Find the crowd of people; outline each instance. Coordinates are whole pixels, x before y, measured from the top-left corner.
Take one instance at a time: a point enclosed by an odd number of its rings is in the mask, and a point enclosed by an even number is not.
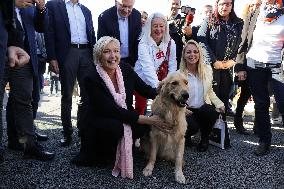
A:
[[[243,125],[243,110],[248,98],[252,95],[255,105],[254,131],[259,138],[259,144],[253,153],[259,157],[270,153],[272,135],[269,110],[271,94],[274,94],[279,113],[283,119],[284,111],[284,86],[283,63],[284,31],[284,0],[252,0],[244,10],[243,18],[239,18],[234,11],[234,0],[216,0],[214,5],[203,5],[203,15],[196,15],[192,8],[184,18],[180,13],[181,0],[170,0],[169,15],[164,15],[158,12],[149,14],[134,8],[135,0],[116,0],[114,6],[101,13],[98,18],[98,32],[94,31],[91,11],[77,0],[13,0],[0,0],[0,58],[1,100],[2,104],[5,86],[9,81],[10,93],[6,110],[8,149],[23,151],[24,157],[43,161],[52,160],[55,154],[44,149],[38,141],[47,141],[48,137],[36,132],[35,121],[43,82],[42,75],[45,71],[45,64],[48,63],[51,78],[58,93],[58,79],[61,84],[61,118],[63,129],[60,145],[67,148],[72,142],[74,128],[71,121],[72,95],[76,80],[80,89],[80,102],[78,103],[77,126],[80,142],[80,152],[72,159],[72,163],[79,166],[114,164],[112,174],[117,177],[120,172],[122,177],[133,178],[133,141],[149,134],[151,125],[166,133],[170,133],[172,127],[155,115],[149,117],[145,115],[148,99],[154,99],[157,94],[158,83],[170,73],[178,71],[188,77],[189,89],[186,118],[188,125],[185,137],[187,145],[191,145],[191,137],[200,131],[200,141],[196,149],[201,152],[207,151],[209,143],[209,136],[216,121],[221,114],[224,121],[231,114],[230,99],[234,93],[235,85],[241,86],[241,94],[234,116],[234,123],[237,133],[245,135],[249,134]],[[4,162],[3,125],[1,115],[0,134],[0,162]],[[191,26],[193,17],[202,16],[202,23],[197,26]],[[49,91],[53,94],[53,86]]]

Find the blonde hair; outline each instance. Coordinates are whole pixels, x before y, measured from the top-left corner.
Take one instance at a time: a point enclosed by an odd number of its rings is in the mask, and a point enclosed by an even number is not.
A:
[[[108,36],[104,36],[102,37],[98,40],[94,46],[93,50],[93,54],[94,64],[101,64],[100,60],[102,56],[102,53],[106,46],[107,45],[112,42],[116,43],[116,44],[120,49],[120,42],[115,38]]]
[[[187,76],[189,72],[187,68],[186,62],[184,57],[185,55],[185,49],[191,44],[195,45],[197,48],[199,52],[199,57],[197,69],[198,77],[201,81],[204,81],[206,79],[205,72],[205,66],[206,66],[204,62],[204,57],[203,50],[199,44],[195,41],[193,40],[189,40],[185,45],[182,51],[182,55],[180,65],[180,67],[179,71]]]
[[[148,42],[152,41],[154,39],[151,36],[151,32],[152,20],[155,18],[159,18],[163,19],[165,26],[165,30],[164,35],[162,41],[162,42],[167,43],[170,41],[169,28],[166,17],[162,14],[157,12],[150,15],[147,20],[143,29],[142,35],[140,37],[141,41]]]

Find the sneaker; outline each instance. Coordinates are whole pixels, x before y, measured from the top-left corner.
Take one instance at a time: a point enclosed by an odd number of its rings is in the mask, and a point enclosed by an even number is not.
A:
[[[52,95],[53,94],[49,94],[48,97],[51,97]]]
[[[281,125],[283,124],[282,117],[280,116],[276,118],[271,118],[271,122],[272,124]]]
[[[266,155],[270,153],[270,144],[264,143],[263,142],[259,143],[259,144],[254,152],[255,155],[258,156],[262,156]]]

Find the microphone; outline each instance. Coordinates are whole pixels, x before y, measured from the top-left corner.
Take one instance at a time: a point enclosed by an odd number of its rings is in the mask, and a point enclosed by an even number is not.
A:
[[[188,26],[193,22],[194,16],[194,15],[190,13],[188,14],[187,15],[185,19],[185,23],[187,27]]]

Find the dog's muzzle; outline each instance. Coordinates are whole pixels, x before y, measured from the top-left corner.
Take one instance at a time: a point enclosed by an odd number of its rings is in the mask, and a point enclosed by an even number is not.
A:
[[[178,98],[176,98],[174,94],[171,94],[171,97],[175,100],[173,101],[177,102],[177,105],[181,107],[185,107],[186,105],[186,101],[187,101],[189,97],[189,93],[186,91],[181,91],[181,92]]]

